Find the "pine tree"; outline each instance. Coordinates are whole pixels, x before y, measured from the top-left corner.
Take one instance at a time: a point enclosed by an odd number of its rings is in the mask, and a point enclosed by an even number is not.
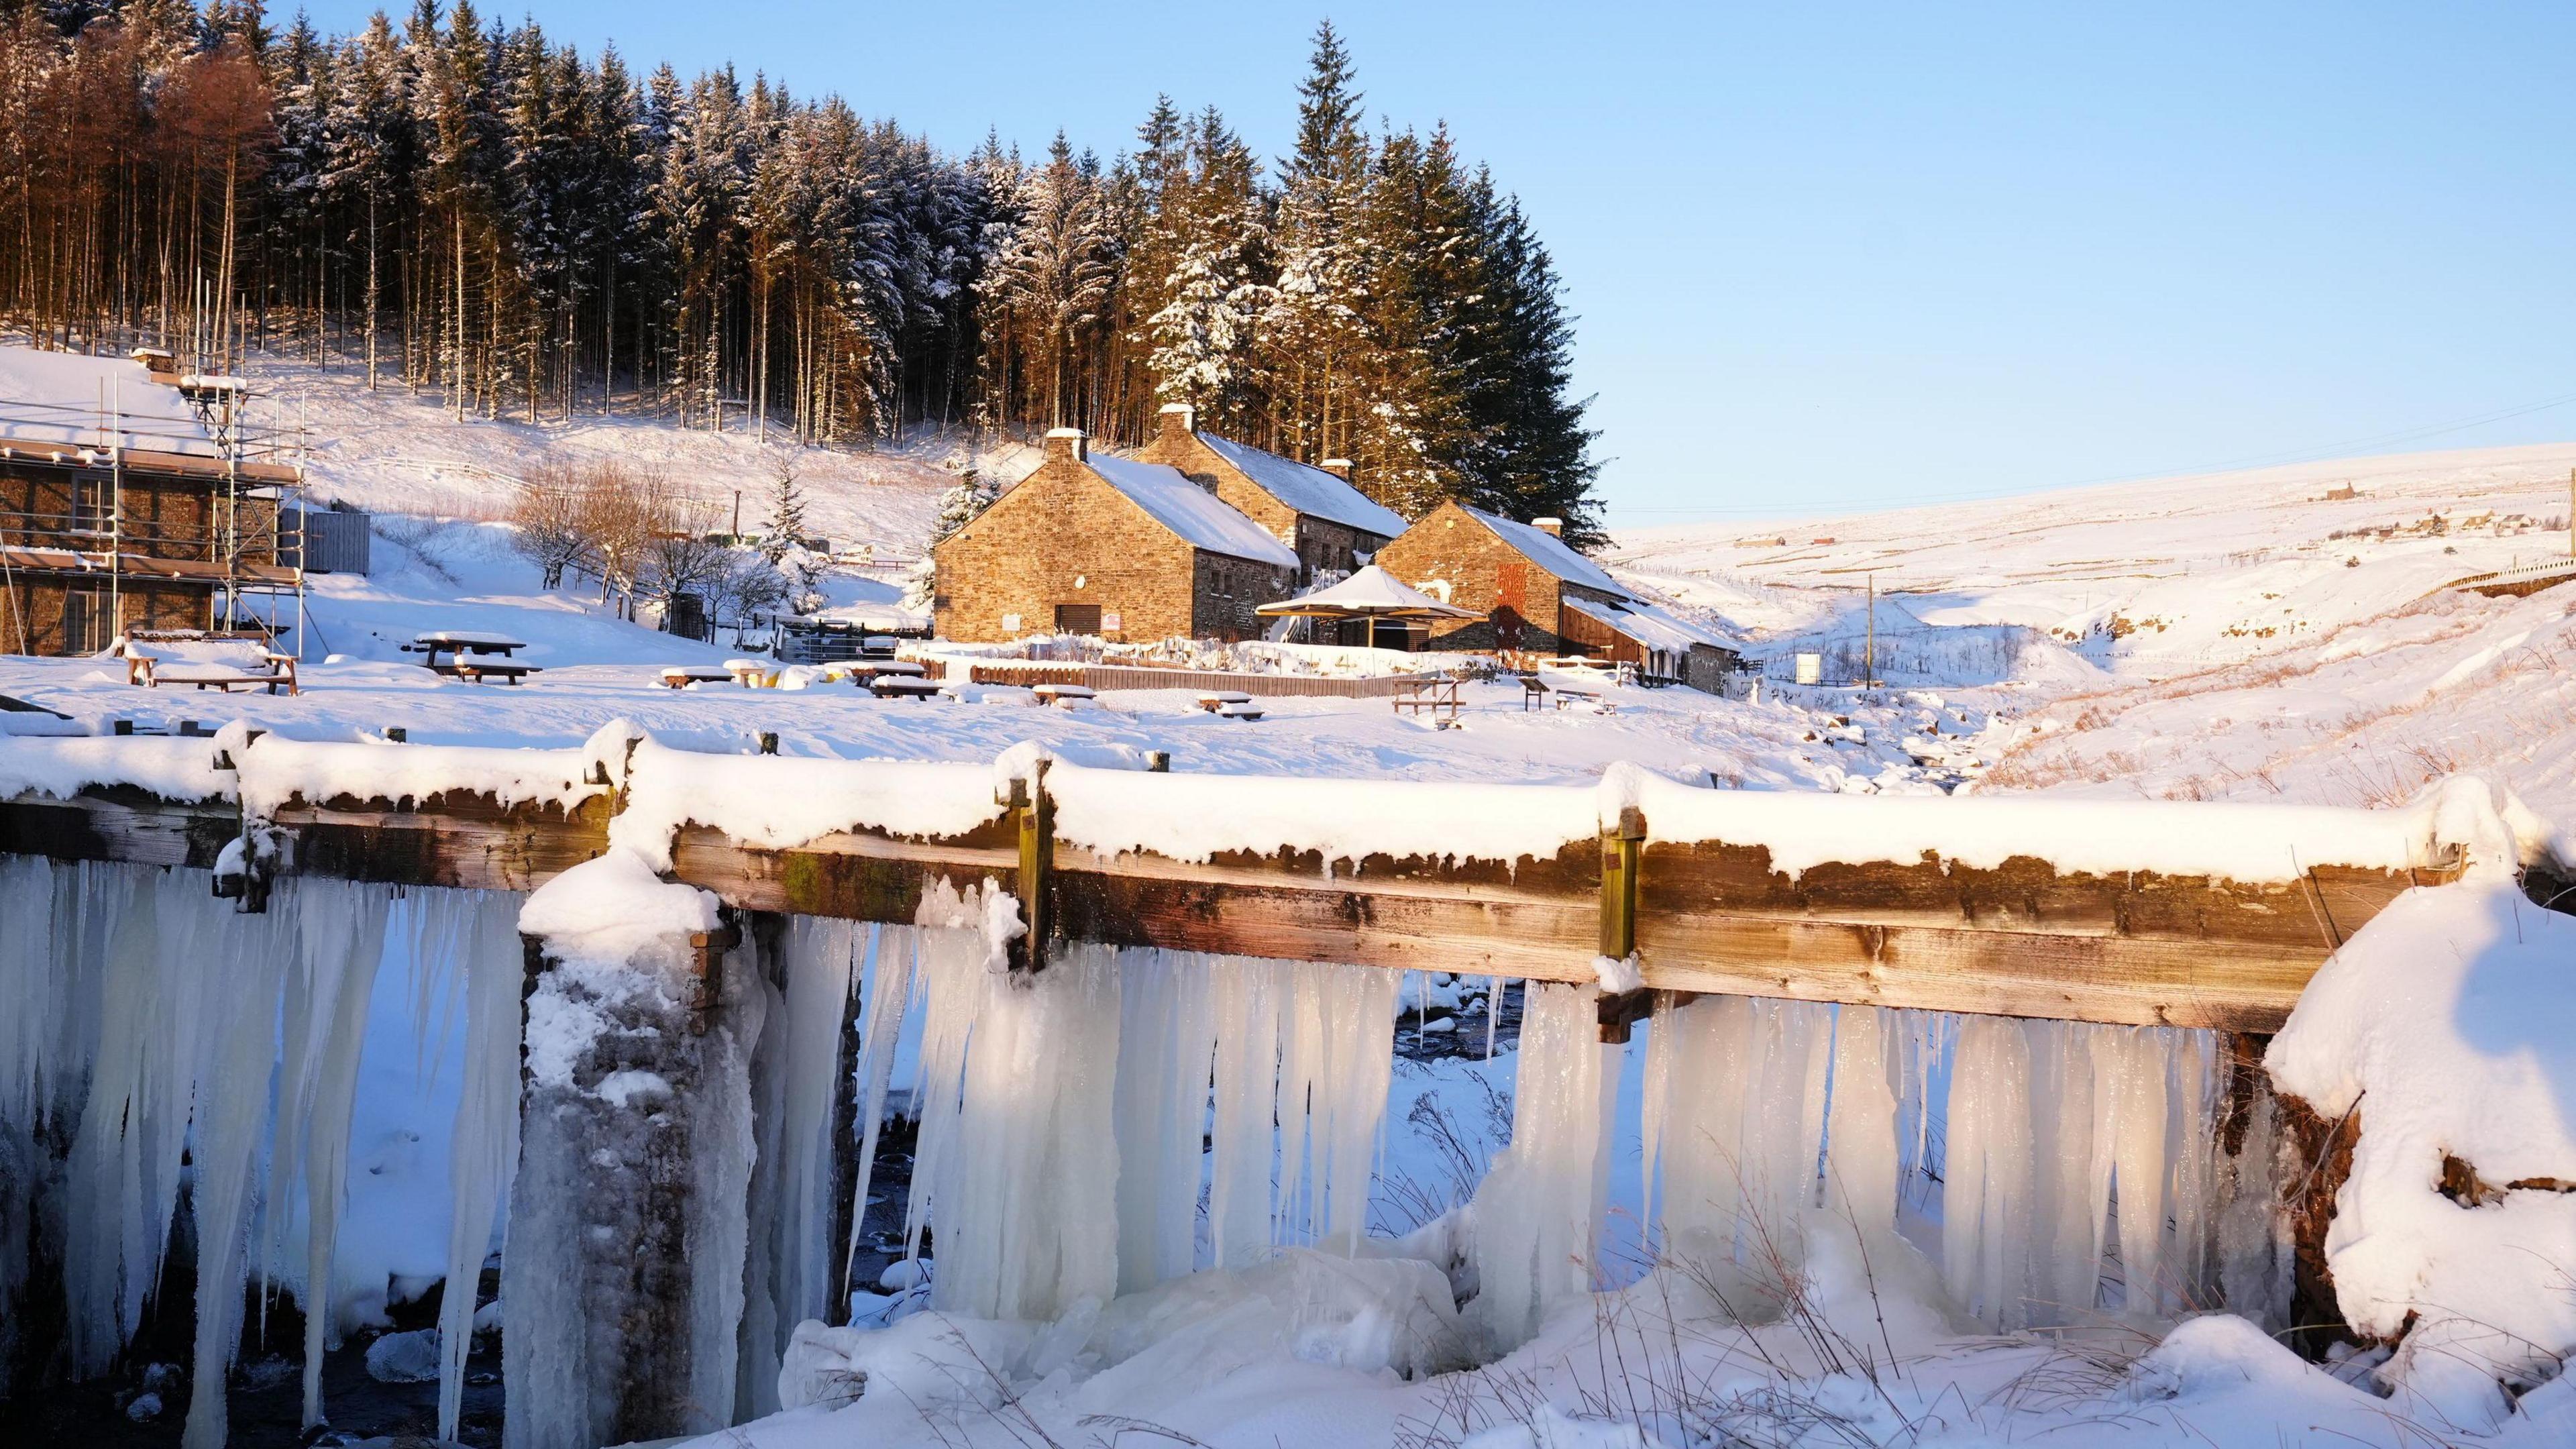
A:
[[[794,458],[791,452],[783,449],[774,455],[771,466],[772,478],[768,515],[763,541],[763,553],[774,564],[789,547],[798,545],[808,534],[804,499]]]
[[[981,515],[999,497],[999,491],[974,468],[968,467],[942,495],[932,531],[931,546],[948,539]],[[904,607],[911,612],[927,614],[932,607],[935,590],[935,562],[927,545],[921,557],[905,575]]]

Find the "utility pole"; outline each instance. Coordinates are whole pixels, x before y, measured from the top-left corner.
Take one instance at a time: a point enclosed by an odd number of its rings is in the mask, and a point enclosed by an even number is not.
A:
[[[1864,687],[1875,688],[1877,684],[1875,676],[1875,595],[1874,572],[1866,576],[1868,589],[1867,622],[1864,669]]]

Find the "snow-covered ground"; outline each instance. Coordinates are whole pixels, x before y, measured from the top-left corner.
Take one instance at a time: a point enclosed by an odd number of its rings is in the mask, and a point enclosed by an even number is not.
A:
[[[1174,771],[1585,784],[1627,760],[1693,783],[1761,790],[2040,791],[2159,798],[2394,806],[2458,772],[2486,776],[2557,828],[2576,825],[2576,586],[2495,601],[2443,589],[2454,578],[2565,551],[2570,444],[2301,466],[1794,524],[1644,530],[1604,555],[1621,577],[1730,625],[1758,657],[1866,638],[1864,574],[1881,590],[1880,668],[1887,688],[1797,688],[1715,699],[1683,690],[1609,689],[1614,712],[1524,711],[1518,686],[1471,686],[1456,730],[1396,713],[1380,700],[1267,700],[1259,721],[1220,719],[1180,691],[1113,692],[1091,705],[1044,709],[1025,691],[982,687],[951,701],[880,701],[846,686],[661,688],[656,671],[736,653],[609,618],[577,585],[553,594],[497,523],[509,478],[538,452],[641,459],[717,496],[745,490],[746,527],[770,478],[767,450],[741,433],[684,433],[634,418],[547,425],[452,421],[436,399],[272,365],[260,377],[284,398],[305,397],[316,490],[389,514],[374,576],[317,578],[309,604],[302,696],[142,693],[97,661],[0,659],[0,692],[88,721],[248,720],[291,738],[352,739],[402,725],[414,742],[573,746],[618,716],[703,750],[740,751],[765,730],[788,756],[988,761],[1020,742],[1171,750]],[[1765,1311],[1742,1311],[1743,1283],[1715,1284],[1669,1268],[1608,1274],[1618,1286],[1548,1317],[1535,1338],[1473,1368],[1424,1347],[1457,1305],[1395,1252],[1465,1198],[1508,1141],[1517,1051],[1398,1057],[1382,1165],[1358,1262],[1302,1252],[1260,1267],[1197,1274],[1050,1327],[888,1312],[884,1329],[832,1343],[803,1407],[709,1442],[798,1449],[840,1444],[1205,1443],[1214,1445],[2576,1444],[2576,1378],[2528,1392],[2509,1417],[2457,1414],[2460,1399],[2390,1398],[2369,1391],[2370,1362],[2309,1367],[2241,1319],[2092,1315],[2050,1333],[1996,1335],[1943,1296],[1937,1222],[1919,1213],[1901,1226],[1930,1251],[1819,1230],[1796,1290],[1770,1284]],[[947,472],[926,448],[918,457],[801,451],[812,520],[835,540],[916,553]],[[476,629],[515,635],[542,672],[520,688],[444,682],[396,647],[423,629]],[[416,1277],[444,1256],[445,1221],[355,1194],[343,1240],[366,1269]],[[1609,1157],[1610,1209],[1633,1253],[1641,1163],[1639,1084],[1654,1025],[1631,1048]],[[438,1109],[361,1102],[361,1126],[443,1163]],[[2523,1034],[2493,1047],[2541,1075],[2512,1102],[2548,1110],[2550,1072],[2576,1072]],[[1458,1011],[1470,983],[1407,983],[1452,1033],[1479,1034],[1483,1010]],[[2567,992],[2576,961],[2492,958],[2534,989]],[[2555,1079],[2560,1135],[2516,1141],[2528,1158],[2566,1151],[2576,1087]],[[891,598],[894,575],[851,572],[833,582],[840,603]],[[2430,913],[2409,949],[2438,951],[2478,924]],[[388,1161],[388,1191],[436,1194],[438,1178]],[[2412,1230],[2441,1210],[2384,1195]],[[2576,1273],[2576,1249],[2533,1275]]]

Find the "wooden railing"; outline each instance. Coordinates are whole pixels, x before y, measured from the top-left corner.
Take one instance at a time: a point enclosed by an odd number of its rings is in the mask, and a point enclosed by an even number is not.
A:
[[[1637,956],[1647,991],[1716,992],[1989,1014],[2272,1032],[2330,952],[2403,890],[2456,877],[2457,854],[2410,870],[2318,864],[2285,881],[2251,883],[2203,876],[2062,870],[2033,854],[1985,868],[1945,860],[1830,862],[1785,873],[1762,845],[1657,840],[1650,820],[1630,809],[1600,835],[1512,861],[1377,855],[1332,867],[1314,850],[1222,851],[1201,862],[1136,851],[1105,855],[1055,839],[1043,768],[986,821],[958,834],[930,837],[846,829],[784,847],[750,844],[703,824],[680,823],[668,841],[671,877],[710,890],[732,909],[910,923],[930,881],[984,879],[1014,893],[1040,932],[1023,964],[1041,966],[1050,939],[1577,982],[1596,980],[1596,958]],[[211,868],[227,844],[256,829],[286,871],[368,882],[525,890],[603,851],[626,792],[606,782],[577,803],[505,804],[456,789],[419,798],[289,798],[250,821],[229,797],[173,801],[124,784],[0,800],[0,853]],[[797,759],[762,760],[784,790],[797,788]]]

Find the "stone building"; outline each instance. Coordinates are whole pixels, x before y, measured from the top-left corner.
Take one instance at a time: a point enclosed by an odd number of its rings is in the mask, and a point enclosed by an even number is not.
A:
[[[1348,574],[1405,529],[1403,518],[1371,499],[1352,483],[1350,463],[1329,458],[1318,468],[1196,429],[1193,409],[1185,404],[1167,404],[1161,409],[1157,436],[1135,455],[1139,461],[1173,467],[1212,490],[1217,498],[1289,545],[1299,557],[1302,583],[1312,583],[1320,572]]]
[[[1047,435],[1042,465],[958,532],[934,545],[934,627],[940,637],[961,641],[998,641],[1049,631],[1093,635],[1114,641],[1148,641],[1174,637],[1231,640],[1258,637],[1263,626],[1253,609],[1294,593],[1302,564],[1290,545],[1173,467],[1091,453],[1080,431],[1060,428]]]
[[[1640,598],[1562,540],[1556,519],[1518,522],[1450,501],[1430,512],[1377,553],[1376,562],[1401,581],[1481,617],[1430,625],[1430,648],[1507,651],[1550,656],[1579,655],[1635,665],[1642,675],[1714,692],[1739,660],[1738,652],[1712,632]]]
[[[236,431],[219,421],[240,402],[237,380],[182,376],[163,352],[145,351],[128,360],[8,347],[0,350],[0,652],[80,656],[106,649],[123,630],[228,627],[248,622],[243,595],[292,593],[296,571],[280,566],[277,532],[280,495],[298,481],[293,467],[248,456]]]

